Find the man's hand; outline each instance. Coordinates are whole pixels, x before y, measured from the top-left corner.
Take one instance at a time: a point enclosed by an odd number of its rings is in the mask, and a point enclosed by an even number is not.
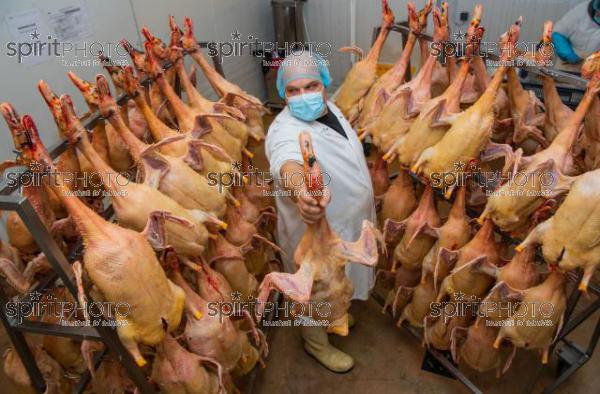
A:
[[[324,187],[322,196],[315,196],[309,193],[303,185],[298,196],[297,205],[304,222],[308,224],[314,224],[324,217],[326,212],[326,207],[330,201],[330,192]]]
[[[290,191],[290,198],[296,202],[302,218],[305,223],[309,224],[313,224],[317,222],[325,216],[325,209],[330,201],[330,193],[328,189],[324,187],[322,195],[316,196],[309,193],[304,182],[299,183],[291,181],[298,178],[298,174],[303,176],[304,170],[303,165],[295,161],[286,161],[283,165],[280,171],[282,179],[288,180],[283,186],[283,188]]]

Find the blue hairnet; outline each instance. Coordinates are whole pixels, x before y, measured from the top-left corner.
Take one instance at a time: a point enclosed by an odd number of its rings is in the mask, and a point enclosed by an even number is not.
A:
[[[295,80],[303,78],[308,78],[320,81],[326,89],[331,83],[331,76],[325,60],[319,54],[310,54],[307,52],[300,53],[292,53],[285,58],[280,65],[278,71],[276,85],[278,92],[281,98],[285,98],[285,89],[288,83]]]

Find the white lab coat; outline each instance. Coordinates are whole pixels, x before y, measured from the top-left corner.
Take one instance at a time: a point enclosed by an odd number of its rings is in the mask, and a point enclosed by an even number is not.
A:
[[[279,180],[281,167],[287,161],[303,162],[299,144],[299,134],[303,131],[307,131],[311,134],[314,151],[322,172],[328,174],[324,179],[332,198],[326,209],[326,216],[332,228],[344,241],[356,241],[359,237],[363,220],[375,221],[374,196],[369,173],[362,146],[354,130],[338,108],[329,100],[328,107],[337,117],[349,139],[346,139],[334,130],[318,122],[306,122],[294,117],[287,107],[275,118],[269,129],[265,143],[266,155],[270,164],[270,171],[274,180],[275,197],[278,213],[278,243],[287,254],[283,261],[286,271],[295,272],[296,268],[293,259],[294,252],[306,229],[296,205],[289,196],[281,195],[283,190]],[[374,282],[374,268],[350,262],[346,267],[346,273],[352,281],[354,288],[353,299],[366,300]]]
[[[589,1],[584,1],[573,8],[563,16],[554,26],[553,31],[561,34],[567,37],[570,41],[574,51],[580,58],[584,59],[596,51],[600,50],[600,26],[593,21],[589,15],[588,11]],[[556,57],[558,61],[558,68],[570,71],[579,71],[582,64],[572,65],[567,63]]]

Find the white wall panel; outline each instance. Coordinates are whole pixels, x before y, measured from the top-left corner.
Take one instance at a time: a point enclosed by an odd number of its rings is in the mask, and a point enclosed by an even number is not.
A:
[[[350,45],[350,0],[327,0],[313,1],[309,0],[304,7],[304,14],[310,41],[315,42],[329,43],[331,46],[331,53],[327,59],[329,61],[333,82],[330,90],[333,91],[339,86],[351,64],[351,56],[346,53],[338,53],[337,50],[341,47]]]
[[[139,0],[130,0],[133,6],[135,22],[137,23],[140,29],[144,26],[148,27],[152,33],[166,42],[170,42],[170,31],[168,23],[168,16],[173,15],[183,30],[183,16],[190,16],[194,21],[194,28],[195,34],[198,40],[207,41],[213,39],[216,35],[213,20],[213,2],[210,0],[177,0],[173,1]],[[217,97],[213,93],[211,88],[198,70],[198,87],[203,93],[212,98]],[[141,47],[143,41],[139,41],[136,46]],[[188,67],[191,63],[187,60]]]
[[[266,41],[273,41],[274,35],[270,2],[266,0],[177,0],[173,1],[145,0],[132,0],[134,5],[135,17],[140,26],[146,25],[154,33],[162,39],[167,40],[169,36],[168,15],[173,14],[182,28],[184,15],[191,17],[194,22],[195,35],[199,41],[231,42],[231,34],[237,30],[244,41],[249,34]],[[243,88],[261,98],[265,98],[264,84],[260,64],[260,60],[248,55],[246,50],[243,56],[234,56],[223,59],[224,72],[228,79],[238,84]],[[202,93],[212,98],[216,96],[199,70],[199,87]]]
[[[305,13],[308,30],[312,41],[324,40],[330,42],[333,48],[337,48],[350,45],[351,41],[350,30],[350,12],[351,2],[347,0],[308,0],[305,6]],[[381,25],[381,0],[356,0],[356,46],[361,47],[366,54],[372,45],[374,27]],[[384,63],[392,63],[401,55],[401,37],[399,33],[391,32],[385,43],[379,60]],[[331,69],[334,80],[334,89],[340,84],[351,65],[350,54],[333,54],[331,61]],[[406,2],[390,0],[389,4],[397,21],[403,21],[407,19],[407,9]],[[425,1],[416,0],[417,8],[421,8]],[[419,54],[417,49],[414,54]],[[417,60],[418,56],[413,57]]]
[[[366,51],[370,48],[373,36],[373,29],[381,24],[381,2],[378,0],[357,0],[358,11],[357,24],[357,45]],[[401,37],[399,33],[391,31],[384,45],[380,60],[382,63],[392,63],[397,59],[401,52]],[[396,22],[407,20],[407,9],[406,2],[402,1],[395,1],[391,0],[389,3],[395,17]],[[417,7],[420,7],[419,0],[416,0]]]

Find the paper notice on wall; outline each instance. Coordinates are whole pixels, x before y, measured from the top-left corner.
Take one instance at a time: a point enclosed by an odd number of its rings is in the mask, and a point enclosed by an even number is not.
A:
[[[91,22],[86,8],[84,3],[80,1],[55,10],[49,10],[47,14],[51,25],[59,41],[64,42],[75,42],[80,41],[91,34]]]
[[[7,14],[5,18],[12,40],[12,42],[7,43],[8,55],[13,57],[12,52],[18,62],[28,66],[38,64],[46,61],[52,56],[48,50],[38,44],[49,41],[48,36],[54,37],[54,33],[46,21],[40,9],[31,9],[23,12]]]

